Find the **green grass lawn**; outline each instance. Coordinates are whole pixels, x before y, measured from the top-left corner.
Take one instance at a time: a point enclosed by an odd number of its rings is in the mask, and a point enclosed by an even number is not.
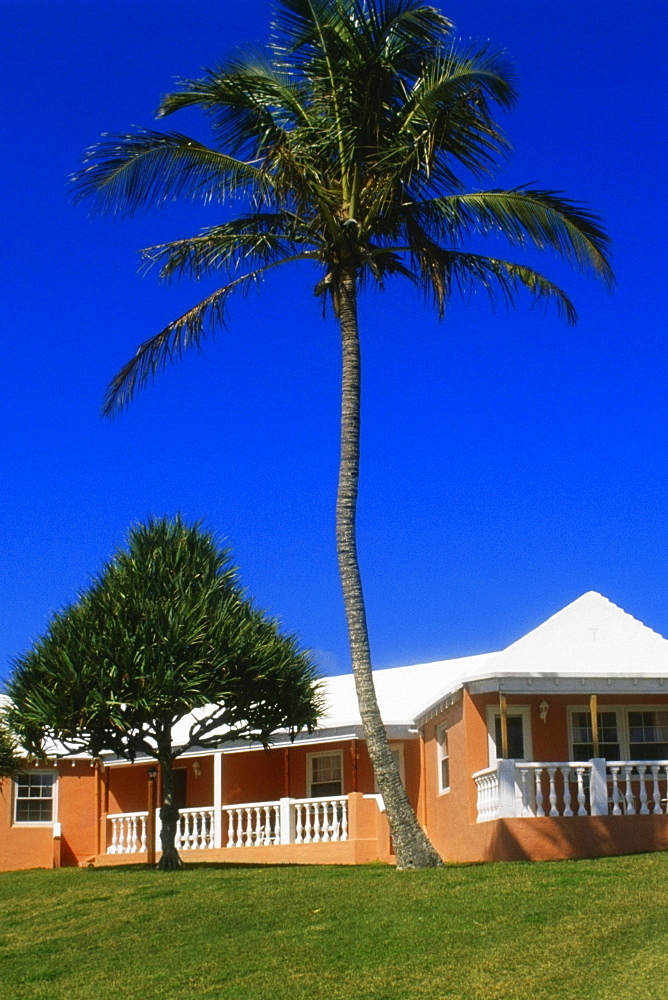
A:
[[[195,866],[178,873],[161,873],[138,867],[0,873],[0,996],[9,1000],[316,1000],[436,1000],[668,1000],[668,855],[653,855],[546,864],[526,863],[446,867],[440,870],[399,873],[388,867],[273,867]]]

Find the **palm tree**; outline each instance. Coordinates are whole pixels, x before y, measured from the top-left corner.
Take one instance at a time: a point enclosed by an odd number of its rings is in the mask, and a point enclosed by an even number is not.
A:
[[[188,238],[148,248],[142,253],[163,279],[221,273],[222,286],[145,343],[110,383],[103,410],[108,416],[124,406],[163,367],[225,323],[229,297],[260,282],[273,268],[309,260],[318,273],[315,292],[331,303],[340,328],[343,360],[340,472],[336,512],[337,549],[357,692],[367,745],[387,810],[399,868],[439,864],[439,859],[413,815],[394,764],[375,696],[355,534],[360,432],[360,349],[357,312],[358,293],[366,283],[380,289],[393,276],[409,279],[433,303],[440,318],[451,295],[477,287],[512,304],[524,290],[536,300],[551,301],[570,324],[576,320],[574,307],[564,292],[532,267],[465,249],[468,239],[501,234],[512,246],[553,250],[582,271],[612,282],[605,235],[595,215],[555,193],[525,187],[508,190],[468,190],[464,180],[480,181],[492,172],[510,146],[492,115],[492,105],[508,110],[516,99],[506,58],[485,46],[459,50],[450,43],[451,21],[421,0],[276,0],[271,43],[265,53],[238,54],[197,80],[185,80],[160,102],[158,118],[196,105],[211,122],[213,141],[208,146],[179,133],[139,129],[130,134],[109,136],[89,150],[75,179],[77,198],[91,198],[97,210],[130,213],[180,198],[241,204],[240,213]]]

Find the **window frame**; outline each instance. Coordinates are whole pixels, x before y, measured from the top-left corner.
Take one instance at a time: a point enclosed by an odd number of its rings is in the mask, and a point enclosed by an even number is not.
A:
[[[451,758],[449,753],[448,736],[448,726],[444,724],[438,726],[436,731],[437,749],[438,786],[440,795],[449,793],[451,789],[451,782],[452,778],[450,768]],[[448,779],[448,783],[446,786],[443,781],[443,764],[447,761]]]
[[[606,713],[615,714],[620,755],[620,759],[628,758],[628,720],[623,707],[612,705],[599,705],[597,711],[599,715]],[[574,705],[568,707],[567,715],[569,760],[575,761],[574,750],[574,713],[585,713],[590,714],[590,705]]]
[[[525,755],[523,758],[513,758],[528,761],[533,761],[533,750],[531,720],[531,705],[507,705],[506,716],[520,716],[522,719],[523,739]],[[497,753],[495,733],[495,718],[501,714],[498,703],[487,705],[486,715],[488,738],[488,745],[489,767],[494,767],[501,758]]]
[[[307,754],[306,785],[306,797],[311,799],[316,798],[336,798],[345,795],[343,751],[339,750],[333,750],[331,751],[314,752]],[[338,757],[340,766],[340,791],[335,794],[327,794],[323,796],[317,796],[313,795],[311,790],[313,785],[315,784],[313,776],[313,766],[315,759],[326,757]],[[318,784],[324,784],[324,782],[318,782]]]
[[[15,775],[12,781],[12,825],[23,827],[41,827],[46,828],[53,827],[58,821],[58,770],[42,770],[28,771],[24,770]],[[30,797],[19,795],[19,785],[22,777],[29,779],[36,776],[45,777],[51,777],[52,781],[51,788],[51,797],[40,796],[38,801],[44,801],[48,798],[51,802],[51,820],[26,820],[17,818],[17,809],[20,802],[30,801]]]
[[[631,756],[630,743],[630,733],[629,714],[635,712],[668,712],[668,701],[657,704],[640,703],[636,704],[606,704],[598,706],[598,712],[615,712],[617,717],[618,738],[620,750],[620,761],[638,759]],[[573,754],[573,716],[575,712],[590,712],[589,704],[572,704],[567,706],[567,718],[569,753]]]

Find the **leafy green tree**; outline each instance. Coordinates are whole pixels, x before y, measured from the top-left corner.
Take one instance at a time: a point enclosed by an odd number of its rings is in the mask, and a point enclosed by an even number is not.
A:
[[[182,866],[174,843],[179,810],[174,806],[173,761],[190,748],[216,746],[222,738],[255,740],[267,745],[276,729],[286,728],[292,733],[315,726],[320,706],[312,660],[243,594],[227,549],[219,549],[212,535],[178,518],[155,520],[131,529],[126,550],[119,550],[77,602],[52,618],[48,632],[17,660],[6,690],[9,696],[8,722],[27,750],[35,754],[87,752],[95,756],[107,750],[131,761],[140,753],[158,761],[162,770],[163,802],[161,813],[162,869]],[[186,737],[175,746],[172,729],[186,715],[191,723]]]
[[[13,776],[20,767],[20,762],[16,750],[15,744],[10,735],[9,731],[0,719],[0,779]]]
[[[450,41],[451,21],[421,0],[276,0],[271,43],[266,52],[238,53],[199,79],[182,81],[179,89],[163,98],[156,115],[161,118],[185,108],[201,108],[211,122],[213,141],[208,145],[180,133],[138,129],[131,134],[109,136],[89,150],[75,181],[78,198],[91,199],[96,210],[127,214],[180,198],[240,205],[238,214],[223,208],[217,222],[195,236],[148,248],[142,253],[163,279],[221,275],[220,287],[145,343],[109,384],[104,410],[108,415],[123,407],[166,364],[225,324],[230,296],[248,291],[275,268],[309,260],[317,273],[316,294],[330,302],[340,330],[343,361],[340,471],[336,512],[337,549],[356,685],[367,744],[389,819],[399,868],[440,863],[411,811],[389,747],[375,697],[355,532],[359,460],[361,379],[357,303],[359,290],[367,284],[381,290],[389,278],[407,278],[435,307],[440,317],[452,295],[479,288],[512,306],[523,291],[536,301],[552,302],[569,323],[577,317],[572,303],[563,291],[531,266],[476,252],[482,238],[503,236],[511,246],[553,251],[581,270],[612,282],[605,235],[596,216],[557,193],[530,188],[467,190],[467,181],[478,182],[493,172],[510,147],[491,110],[511,108],[516,97],[506,56],[483,46],[458,50]]]

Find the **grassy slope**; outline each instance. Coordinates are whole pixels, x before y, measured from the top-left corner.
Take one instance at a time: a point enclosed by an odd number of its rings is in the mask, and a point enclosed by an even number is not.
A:
[[[428,1000],[646,1000],[668,1000],[668,855],[655,855],[548,864],[484,865],[403,874],[381,866],[350,868],[269,868],[201,867],[165,874],[140,868],[7,873],[0,875],[0,995],[12,1000],[158,1000]]]

